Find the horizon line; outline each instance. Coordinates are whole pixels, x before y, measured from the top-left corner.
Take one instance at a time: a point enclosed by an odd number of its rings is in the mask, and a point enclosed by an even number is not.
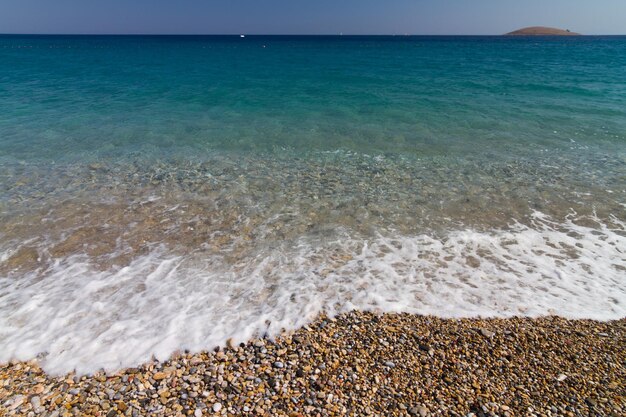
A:
[[[507,36],[509,33],[495,34],[444,34],[390,33],[354,34],[346,33],[326,33],[314,34],[300,33],[296,34],[282,33],[247,33],[243,32],[239,33],[46,33],[42,32],[28,33],[24,32],[2,33],[0,31],[0,36],[242,36],[240,35],[249,36],[338,36],[359,37],[374,36],[397,37],[426,36],[489,36],[497,37],[502,36]],[[626,36],[626,34],[580,34],[580,36]],[[551,37],[549,36],[559,37],[559,35],[515,35],[515,37]]]

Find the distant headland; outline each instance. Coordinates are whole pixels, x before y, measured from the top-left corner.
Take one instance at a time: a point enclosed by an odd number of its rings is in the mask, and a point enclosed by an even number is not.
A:
[[[517,30],[506,34],[508,36],[581,36],[581,34],[573,32],[569,30],[564,30],[556,28],[544,27],[538,26],[533,27],[529,27]]]

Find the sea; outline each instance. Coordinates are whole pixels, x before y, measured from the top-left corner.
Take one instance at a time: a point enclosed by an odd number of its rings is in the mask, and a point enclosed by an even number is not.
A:
[[[204,36],[5,36],[0,36],[0,361],[37,359],[48,373],[111,371],[169,357],[174,351],[201,351],[258,337],[272,337],[307,324],[321,313],[335,315],[356,309],[380,312],[402,312],[451,318],[556,315],[576,319],[612,320],[626,317],[626,37],[620,37]]]

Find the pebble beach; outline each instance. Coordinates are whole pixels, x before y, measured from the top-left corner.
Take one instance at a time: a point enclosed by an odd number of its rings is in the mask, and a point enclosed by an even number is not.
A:
[[[38,366],[37,361],[0,364],[0,416],[237,416],[241,415],[276,416],[623,416],[626,409],[626,319],[604,322],[553,317],[494,319],[447,319],[406,314],[382,314],[354,311],[334,318],[322,316],[309,325],[274,339],[260,338],[236,345],[229,339],[227,346],[200,353],[178,352],[165,362],[154,361],[112,373],[48,375]]]

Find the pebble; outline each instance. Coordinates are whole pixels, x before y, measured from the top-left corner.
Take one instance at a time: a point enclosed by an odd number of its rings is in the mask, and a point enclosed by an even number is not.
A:
[[[222,404],[218,402],[219,403],[214,403],[212,407],[213,411],[217,413],[218,412],[222,409]]]
[[[41,401],[39,396],[33,396],[30,401],[31,404],[35,412],[38,413],[42,411],[41,408]]]
[[[419,415],[421,417],[426,417],[429,413],[428,409],[426,407],[422,406],[418,406],[415,410],[417,414],[415,415]]]
[[[486,329],[482,328],[481,327],[480,331],[483,336],[487,338],[491,338],[495,336],[495,333]]]
[[[226,344],[228,348],[233,349],[236,347],[235,343],[233,338],[229,338],[228,340],[227,338]]]
[[[163,372],[158,372],[153,375],[153,379],[158,381],[161,380],[165,379],[167,376],[167,374]]]

